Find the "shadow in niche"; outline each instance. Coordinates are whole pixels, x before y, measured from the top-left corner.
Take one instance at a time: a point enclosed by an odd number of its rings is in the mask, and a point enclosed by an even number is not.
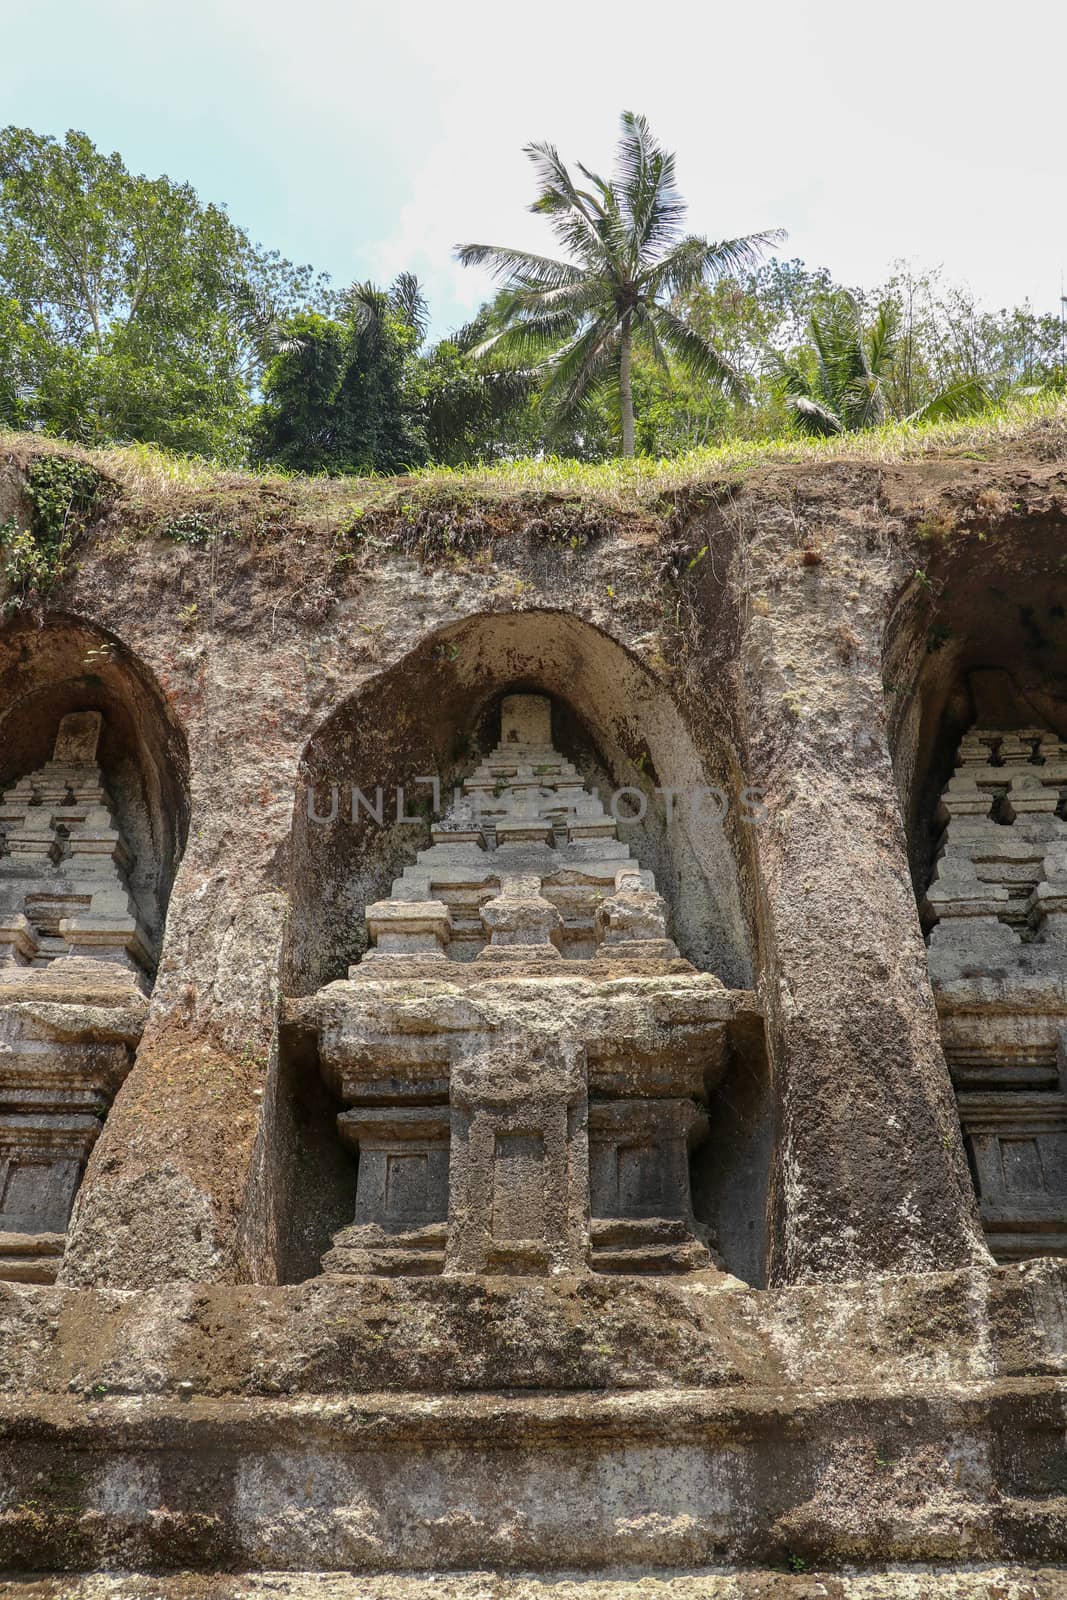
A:
[[[616,643],[575,618],[549,613],[477,618],[435,634],[338,709],[316,733],[305,752],[293,826],[291,911],[283,980],[286,994],[305,997],[346,972],[366,951],[365,908],[389,895],[391,883],[428,843],[429,789],[415,787],[419,775],[438,774],[448,806],[452,789],[499,740],[500,703],[506,693],[532,693],[550,698],[553,744],[606,807],[614,790],[627,786],[644,798],[644,820],[620,826],[619,834],[670,904],[680,953],[734,987],[750,986],[751,968],[734,863],[734,817],[723,828],[676,807],[672,815],[658,790],[671,786],[684,793],[716,781],[738,790],[731,751],[699,752],[664,687]],[[315,1275],[331,1235],[352,1220],[358,1164],[338,1138],[336,1105],[322,1083],[315,1043],[291,1027],[282,1031],[275,1130],[279,1172],[278,1276],[288,1282]],[[719,1161],[700,1157],[698,1181],[708,1219],[723,1236],[728,1267],[742,1276],[761,1277],[768,1117],[761,1064],[731,1074],[710,1108]],[[385,825],[360,806],[353,822],[347,798],[354,784],[374,803],[381,787]],[[336,783],[339,817],[327,826],[309,819],[308,796],[319,816],[329,816]],[[396,788],[404,787],[407,814],[423,813],[419,822],[397,821]],[[759,1221],[741,1218],[738,1208],[752,1201]]]
[[[775,1119],[769,1067],[762,1030],[752,1026],[741,1045],[733,1048],[722,1079],[709,1098],[707,1108],[709,1132],[706,1142],[691,1156],[690,1172],[694,1214],[708,1228],[711,1240],[726,1270],[756,1289],[766,1286],[767,1202],[775,1138]]]
[[[329,1248],[333,1234],[350,1222],[355,1213],[359,1159],[343,1146],[337,1131],[337,1115],[343,1108],[322,1080],[315,1041],[295,1030],[281,1030],[277,1100],[286,1124],[279,1128],[279,1143],[290,1152],[279,1194],[283,1214],[290,1220],[283,1236],[279,1273],[281,1282],[299,1282],[319,1275],[323,1255]]]

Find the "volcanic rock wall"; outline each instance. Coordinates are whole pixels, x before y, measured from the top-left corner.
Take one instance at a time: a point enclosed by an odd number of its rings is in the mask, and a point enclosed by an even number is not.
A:
[[[412,536],[402,517],[305,523],[281,488],[219,485],[215,534],[205,548],[150,536],[176,517],[117,492],[46,607],[14,611],[0,627],[0,790],[41,768],[66,714],[101,714],[101,765],[129,860],[122,871],[155,951],[142,1035],[80,1179],[56,1286],[6,1288],[8,1497],[0,1513],[9,1556],[37,1567],[126,1564],[363,1567],[653,1564],[1054,1558],[1063,1547],[1063,1269],[1055,1262],[993,1267],[941,1036],[951,1000],[930,976],[919,910],[945,845],[938,800],[976,710],[975,671],[1007,673],[1036,725],[1067,737],[1067,610],[1059,446],[1037,439],[994,461],[777,465],[641,514],[516,504],[437,514]],[[644,1230],[590,1275],[587,1176],[569,1199],[568,1250],[446,1255],[436,1222],[432,1276],[417,1287],[358,1242],[353,1276],[328,1251],[357,1215],[389,1221],[389,1208],[359,1212],[359,1147],[405,1099],[403,1068],[381,1087],[382,1062],[417,1062],[423,1121],[440,1145],[450,1089],[430,1071],[435,1030],[470,1027],[470,975],[491,945],[538,946],[538,969],[508,968],[538,1029],[565,1030],[612,927],[668,967],[605,973],[620,995],[614,1064],[560,1067],[603,1085],[598,1137],[633,1156]],[[488,772],[509,695],[550,707],[551,756],[515,779],[526,795],[554,762],[591,818],[610,814],[631,865],[598,893],[618,908],[575,910],[593,876],[528,809],[538,887],[501,877],[483,895],[417,865],[458,786]],[[655,1051],[645,1049],[640,1105],[694,1103],[688,1197],[673,1178],[676,1241],[648,1199],[648,1134],[611,1107],[652,1007],[674,1072],[695,1018],[678,1012],[682,968],[725,994],[710,1056],[657,1088]],[[392,1032],[369,1020],[373,984],[335,1010],[385,929],[383,952],[436,960],[448,939],[469,944],[464,976],[397,967]],[[526,1111],[498,1131],[516,1174],[540,1148]],[[35,1376],[19,1353],[46,1330],[55,1358]],[[423,1159],[408,1122],[392,1117],[393,1154]],[[559,961],[567,1006],[530,1000]],[[47,1487],[73,1448],[76,1484],[63,1501]],[[561,1428],[569,1440],[567,1495],[551,1488]],[[198,1468],[213,1461],[212,1512],[197,1510]],[[218,1358],[193,1350],[193,1329],[209,1329]],[[408,1395],[440,1397],[432,1426]],[[338,1115],[364,1130],[345,1144]]]

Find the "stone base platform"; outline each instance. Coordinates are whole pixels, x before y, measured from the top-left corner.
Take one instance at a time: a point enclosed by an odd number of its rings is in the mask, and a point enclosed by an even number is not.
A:
[[[583,1572],[575,1596],[801,1596],[986,1595],[1007,1600],[1057,1595],[1023,1573],[1006,1588],[966,1586],[958,1563],[1054,1567],[1067,1548],[1067,1262],[1038,1261],[1015,1267],[758,1292],[712,1271],[676,1278],[318,1279],[290,1287],[171,1284],[150,1293],[0,1285],[0,1570],[42,1573],[164,1570],[176,1576],[141,1592],[160,1595],[312,1592],[207,1574],[281,1570],[296,1573],[392,1573],[391,1578],[351,1580],[350,1594],[420,1596],[418,1573],[455,1572],[434,1594],[561,1597],[565,1571]],[[951,1569],[936,1588],[890,1582],[882,1569],[921,1562]],[[106,1594],[67,1580],[43,1594]],[[874,1571],[867,1590],[838,1575],[851,1569]],[[488,1580],[484,1569],[541,1576]]]
[[[324,1273],[350,1273],[383,1276],[429,1276],[442,1273],[445,1264],[447,1224],[439,1223],[411,1229],[398,1236],[373,1225],[351,1225],[334,1236],[333,1248],[325,1254],[322,1265]]]
[[[60,1265],[66,1238],[65,1233],[46,1231],[35,1233],[0,1232],[0,1276],[8,1281],[43,1284],[54,1284]]]
[[[0,1583],[0,1600],[1061,1600],[1067,1592],[1067,1567],[1043,1568],[983,1564],[949,1568],[926,1566],[892,1567],[849,1573],[703,1569],[668,1575],[641,1570],[600,1574],[491,1573],[487,1571],[366,1574],[280,1571],[216,1575],[112,1573],[40,1578],[31,1576]]]
[[[591,1223],[592,1265],[594,1271],[607,1274],[661,1274],[699,1270],[709,1266],[711,1258],[708,1248],[695,1237],[688,1222],[672,1219],[613,1219],[595,1218]]]

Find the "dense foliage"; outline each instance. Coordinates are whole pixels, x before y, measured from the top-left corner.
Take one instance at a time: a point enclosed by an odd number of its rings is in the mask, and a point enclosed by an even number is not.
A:
[[[410,357],[419,342],[420,329],[403,297],[404,281],[385,293],[368,284],[355,286],[342,301],[335,318],[308,311],[286,322],[279,348],[263,374],[263,401],[252,434],[252,459],[302,471],[331,473],[401,472],[426,460],[426,443],[407,392]]]
[[[31,512],[30,527],[24,528],[14,517],[0,524],[0,579],[7,592],[0,615],[16,609],[31,597],[45,595],[61,574],[87,523],[106,494],[103,478],[87,463],[58,454],[38,457],[27,469],[25,489]]]
[[[58,140],[13,127],[0,131],[0,426],[37,429],[88,444],[142,439],[225,463],[250,462],[312,473],[397,473],[430,461],[456,466],[556,453],[591,461],[631,452],[664,457],[729,439],[860,430],[883,420],[968,413],[1016,392],[1062,388],[1067,380],[1064,321],[1022,305],[993,312],[935,275],[903,269],[873,291],[842,284],[796,260],[758,260],[771,233],[718,244],[681,232],[684,210],[671,155],[656,144],[643,118],[627,114],[611,180],[579,166],[577,180],[549,144],[529,146],[541,186],[533,209],[546,217],[562,249],[559,259],[479,244],[462,247],[461,259],[494,267],[503,287],[466,328],[429,344],[423,293],[409,273],[386,289],[363,283],[337,294],[323,277],[261,248],[218,206],[202,203],[188,184],[136,175],[75,131]]]
[[[786,395],[786,404],[800,432],[822,437],[880,426],[889,418],[888,383],[902,352],[901,316],[898,306],[890,297],[879,303],[868,327],[864,325],[863,314],[855,297],[839,289],[812,311],[809,321],[811,345],[789,358],[777,356],[778,369]],[[907,421],[930,421],[950,419],[980,410],[988,395],[981,377],[965,377],[936,393],[907,417]]]
[[[49,431],[88,443],[120,439],[151,439],[173,448],[224,458],[240,455],[255,377],[255,355],[231,313],[236,285],[252,285],[257,294],[294,305],[315,288],[310,272],[257,249],[219,207],[201,204],[190,185],[130,175],[119,156],[99,153],[84,134],[70,132],[63,142],[10,127],[0,133],[0,418],[13,425],[38,422]]]

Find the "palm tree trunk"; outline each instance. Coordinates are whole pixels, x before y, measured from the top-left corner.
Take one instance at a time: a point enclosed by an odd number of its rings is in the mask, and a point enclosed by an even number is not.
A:
[[[632,387],[632,335],[629,314],[622,319],[620,335],[619,370],[620,404],[622,435],[622,452],[624,457],[633,457],[635,453],[635,426]]]

